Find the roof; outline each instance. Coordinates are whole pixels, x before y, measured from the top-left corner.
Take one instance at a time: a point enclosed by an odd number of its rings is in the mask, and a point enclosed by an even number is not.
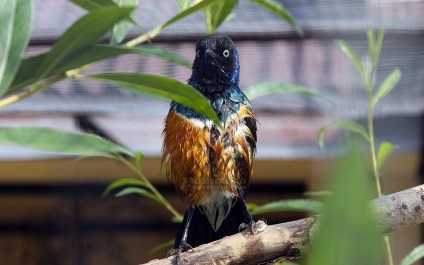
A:
[[[253,100],[252,104],[259,118],[258,137],[258,158],[285,158],[316,157],[335,154],[340,150],[344,134],[339,130],[329,132],[328,139],[329,145],[325,153],[317,147],[316,134],[320,127],[331,121],[343,118],[363,120],[366,115],[366,94],[361,80],[354,67],[335,44],[334,39],[343,39],[353,46],[365,62],[368,58],[365,32],[368,26],[385,27],[386,35],[375,84],[380,84],[394,68],[399,67],[402,72],[402,79],[393,91],[381,103],[376,110],[378,140],[389,140],[401,146],[404,151],[419,149],[421,127],[419,121],[424,109],[424,54],[422,50],[424,23],[424,2],[411,0],[369,1],[303,1],[287,2],[287,6],[305,32],[305,39],[298,38],[286,23],[271,13],[247,1],[241,1],[235,10],[233,19],[225,23],[219,30],[233,38],[240,54],[241,74],[240,84],[242,89],[260,82],[275,82],[300,84],[331,100],[333,104],[322,98],[302,95],[280,94]],[[162,123],[168,109],[168,103],[136,94],[124,89],[93,81],[66,80],[34,96],[0,110],[0,123],[6,126],[26,126],[30,125],[53,127],[69,131],[80,131],[73,118],[78,114],[86,115],[116,140],[134,150],[141,151],[150,156],[160,156]],[[53,41],[80,16],[84,14],[83,10],[66,1],[36,0],[32,44],[27,51],[30,55],[48,49]],[[168,76],[184,82],[190,76],[190,70],[155,58],[137,55],[127,55],[105,61],[94,66],[88,72],[122,71],[151,73]],[[195,40],[205,32],[204,17],[200,12],[172,26],[150,44],[173,51],[191,61],[194,56]],[[136,19],[142,27],[130,30],[130,36],[136,36],[164,22],[178,12],[175,1],[158,1],[151,0],[140,2],[141,7],[137,10]],[[49,157],[56,155],[21,148],[0,146],[0,159],[13,159]]]

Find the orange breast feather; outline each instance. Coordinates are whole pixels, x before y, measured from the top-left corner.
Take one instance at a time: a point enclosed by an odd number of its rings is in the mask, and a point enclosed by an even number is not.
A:
[[[191,204],[196,204],[205,196],[211,193],[210,177],[211,171],[211,166],[209,160],[210,137],[209,128],[204,124],[200,122],[196,123],[192,122],[174,111],[169,113],[165,123],[164,131],[163,158],[163,164],[165,167],[167,176],[173,181],[177,190],[186,201]]]
[[[212,126],[212,122],[205,123],[198,120],[190,120],[179,114],[174,110],[169,113],[164,126],[163,162],[168,178],[172,180],[177,190],[189,204],[194,205],[203,203],[213,191],[217,189],[237,196],[239,186],[245,193],[249,185],[252,173],[252,164],[254,151],[245,137],[254,138],[248,126],[242,122],[246,117],[255,119],[254,113],[243,105],[238,113],[234,113],[227,118],[223,130]]]

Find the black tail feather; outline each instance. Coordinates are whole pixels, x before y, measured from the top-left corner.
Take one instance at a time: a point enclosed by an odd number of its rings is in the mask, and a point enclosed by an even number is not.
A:
[[[193,248],[198,246],[204,244],[220,239],[226,236],[232,235],[238,233],[240,224],[249,222],[251,220],[246,220],[243,210],[245,206],[243,205],[244,201],[238,198],[237,200],[226,218],[218,230],[214,231],[207,218],[200,210],[200,209],[196,207],[189,228],[188,232],[187,243]],[[176,237],[174,247],[178,248],[182,237],[184,228],[186,223],[187,215],[187,211]]]

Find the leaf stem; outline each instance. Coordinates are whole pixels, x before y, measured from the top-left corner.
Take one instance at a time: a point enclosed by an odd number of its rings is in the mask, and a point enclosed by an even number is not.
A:
[[[369,73],[369,76],[365,75],[368,78],[365,78],[368,100],[368,115],[367,120],[368,126],[369,140],[371,153],[372,165],[376,188],[378,197],[382,197],[382,192],[380,179],[380,175],[378,169],[376,153],[375,148],[374,131],[373,122],[374,109],[373,98],[373,85],[374,77],[377,66],[378,56],[374,55],[376,49],[380,51],[381,43],[375,44],[374,40],[370,41],[370,37],[375,40],[373,29],[368,35],[369,45],[380,45],[380,47],[370,47],[370,57],[372,58],[371,63],[371,69]],[[389,265],[393,265],[393,260],[390,243],[390,240],[388,236],[384,236],[384,245],[386,250],[387,256],[387,261]]]
[[[181,221],[184,217],[173,207],[172,206],[162,195],[154,186],[143,174],[139,169],[126,159],[122,156],[118,156],[118,160],[123,163],[127,166],[141,178],[146,183],[146,187],[158,197],[163,203],[163,204],[167,210],[173,214],[174,218]]]
[[[28,89],[16,94],[10,96],[0,100],[0,108],[2,108],[9,105],[17,102],[32,95],[45,89],[50,86],[67,78],[66,74],[62,74],[55,77],[43,83],[37,83],[32,86]]]

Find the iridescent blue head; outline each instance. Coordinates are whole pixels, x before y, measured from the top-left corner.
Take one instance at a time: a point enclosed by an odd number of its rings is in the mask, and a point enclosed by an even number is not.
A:
[[[193,64],[192,73],[189,83],[196,83],[196,85],[203,87],[208,87],[208,90],[219,90],[223,89],[227,86],[237,84],[239,80],[239,74],[240,68],[238,60],[238,53],[231,39],[227,36],[219,34],[213,34],[202,37],[196,44],[196,57]]]

